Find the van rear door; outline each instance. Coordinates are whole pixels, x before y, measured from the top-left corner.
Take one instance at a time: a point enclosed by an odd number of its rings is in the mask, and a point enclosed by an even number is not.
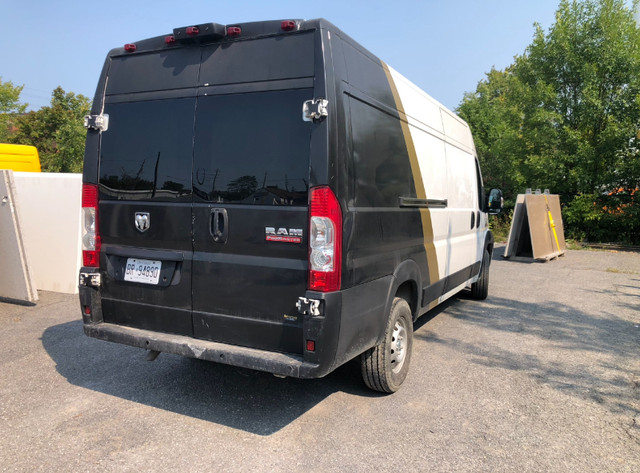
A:
[[[234,43],[223,48],[214,46],[203,54],[195,130],[193,180],[194,195],[193,322],[194,337],[227,343],[289,353],[303,353],[302,321],[296,308],[296,300],[305,293],[307,282],[307,250],[310,133],[312,124],[302,120],[302,102],[314,98],[314,34],[307,33],[290,36],[266,38]]]
[[[186,49],[112,57],[110,66],[103,113],[109,115],[109,127],[101,136],[99,171],[99,227],[102,240],[101,269],[108,274],[103,278],[101,297],[105,322],[168,333],[192,336],[191,305],[192,218],[191,174],[197,77],[200,61],[200,51]]]

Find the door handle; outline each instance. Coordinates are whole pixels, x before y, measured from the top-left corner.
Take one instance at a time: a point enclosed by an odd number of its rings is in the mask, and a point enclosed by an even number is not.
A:
[[[210,216],[210,225],[209,227],[211,236],[213,237],[214,242],[219,243],[226,243],[228,235],[228,214],[226,209],[220,208],[212,209]]]
[[[472,230],[475,226],[475,213],[473,210],[471,213],[471,222],[470,227]]]

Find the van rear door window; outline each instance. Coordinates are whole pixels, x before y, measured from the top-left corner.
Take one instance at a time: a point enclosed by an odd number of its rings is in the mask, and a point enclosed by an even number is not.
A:
[[[121,199],[174,199],[179,196],[191,193],[191,174],[193,129],[195,98],[178,99],[112,104],[106,105],[105,112],[110,116],[109,129],[102,134],[100,169],[100,181],[103,197]]]
[[[313,97],[313,89],[292,90],[200,97],[198,103],[195,138],[193,183],[195,200],[263,205],[307,205],[309,165],[310,123],[303,121],[301,112],[303,102]]]

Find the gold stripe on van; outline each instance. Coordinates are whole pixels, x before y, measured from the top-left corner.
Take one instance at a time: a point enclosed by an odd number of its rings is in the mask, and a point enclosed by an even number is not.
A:
[[[384,70],[391,88],[396,107],[400,115],[400,121],[406,147],[409,157],[412,174],[416,191],[416,195],[418,199],[427,199],[426,191],[424,185],[415,148],[404,109],[397,89],[387,65],[381,61]],[[429,285],[433,284],[439,280],[439,272],[437,256],[434,241],[434,234],[432,220],[429,208],[421,208],[420,212],[423,230],[424,242],[429,272]],[[437,305],[437,300],[429,307]]]

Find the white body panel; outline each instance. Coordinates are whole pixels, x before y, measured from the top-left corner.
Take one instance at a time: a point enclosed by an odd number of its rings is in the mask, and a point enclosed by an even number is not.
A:
[[[475,148],[470,130],[466,123],[397,72],[388,67],[408,122],[427,199],[447,200],[447,208],[429,208],[440,279],[463,270],[482,260],[484,240],[487,229],[486,213],[479,212],[479,195]],[[466,283],[444,295],[441,300],[446,299],[464,287]]]

